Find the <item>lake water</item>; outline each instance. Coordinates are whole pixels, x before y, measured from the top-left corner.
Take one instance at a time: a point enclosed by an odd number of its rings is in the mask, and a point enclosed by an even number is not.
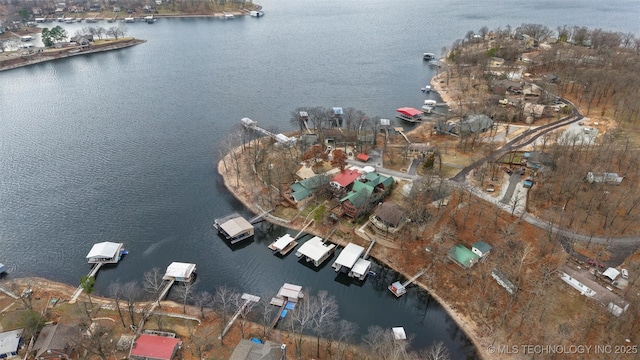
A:
[[[272,297],[284,281],[316,290],[326,290],[338,299],[342,318],[359,323],[364,332],[369,325],[402,326],[415,337],[415,347],[425,347],[437,340],[444,341],[455,359],[475,356],[468,340],[437,303],[415,288],[398,300],[385,289],[398,275],[376,268],[381,275],[362,284],[347,283],[328,266],[317,272],[299,263],[294,255],[279,260],[265,246],[285,230],[259,231],[254,242],[235,251],[224,244],[210,227],[213,219],[235,210],[247,213],[223,188],[216,170],[221,141],[233,131],[242,117],[250,117],[266,127],[288,131],[290,114],[298,106],[355,107],[372,116],[392,118],[396,107],[420,106],[425,96],[419,91],[435,73],[420,59],[423,52],[437,53],[470,30],[537,22],[554,28],[559,25],[580,25],[639,34],[640,1],[513,1],[506,3],[499,1],[348,1],[329,0],[316,3],[285,0],[262,2],[266,14],[263,18],[209,19],[162,19],[154,24],[127,24],[127,35],[148,40],[145,44],[124,50],[67,59],[0,73],[0,261],[8,265],[11,277],[36,275],[74,284],[89,270],[84,258],[94,242],[123,241],[131,253],[116,267],[101,270],[97,282],[98,293],[104,294],[109,282],[140,280],[144,272],[154,267],[165,268],[172,260],[197,263],[201,290],[214,291],[219,284],[261,296]],[[71,35],[87,24],[62,24]]]

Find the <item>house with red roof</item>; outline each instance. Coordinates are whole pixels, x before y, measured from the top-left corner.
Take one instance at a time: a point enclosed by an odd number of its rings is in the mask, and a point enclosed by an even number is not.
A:
[[[142,334],[132,345],[129,356],[129,359],[142,360],[169,360],[173,359],[177,352],[181,347],[181,342],[179,338],[149,334]]]
[[[332,178],[330,184],[333,188],[340,189],[347,189],[354,183],[356,179],[362,175],[358,170],[352,169],[346,169],[341,172]]]

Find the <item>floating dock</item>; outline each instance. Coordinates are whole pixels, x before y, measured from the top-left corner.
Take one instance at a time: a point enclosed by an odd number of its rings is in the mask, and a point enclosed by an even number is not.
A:
[[[426,273],[427,269],[423,269],[412,277],[403,283],[401,283],[397,281],[391,284],[388,288],[396,297],[400,297],[406,293],[406,287],[409,285],[419,277]]]
[[[232,244],[236,243],[254,236],[254,226],[240,215],[236,212],[219,219],[215,219],[213,225],[223,237]]]
[[[272,243],[268,246],[275,254],[279,254],[283,256],[287,254],[296,247],[298,243],[295,238],[288,234],[285,234]]]
[[[287,283],[285,283],[280,289],[275,297],[271,299],[270,304],[276,306],[280,307],[279,311],[277,315],[272,322],[266,333],[265,337],[267,337],[270,332],[277,324],[280,319],[285,317],[288,311],[295,309],[296,304],[304,297],[301,286]]]

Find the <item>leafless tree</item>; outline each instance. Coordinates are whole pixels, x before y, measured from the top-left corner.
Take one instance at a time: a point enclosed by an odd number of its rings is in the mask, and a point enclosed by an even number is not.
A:
[[[235,297],[237,297],[236,292],[224,286],[217,287],[213,297],[215,308],[219,312],[221,326],[220,327],[220,340],[222,346],[223,344],[223,338],[222,333],[229,317],[234,301]]]
[[[181,284],[176,288],[176,292],[183,306],[183,313],[186,314],[186,306],[189,301],[193,298],[193,292],[198,283],[197,281],[184,281],[179,283]]]
[[[135,306],[137,301],[139,301],[142,296],[142,292],[141,291],[138,282],[132,281],[124,284],[121,289],[122,298],[126,303],[126,307],[129,314],[132,325],[135,325]]]
[[[316,356],[320,358],[320,338],[325,336],[335,328],[335,324],[339,317],[338,304],[333,296],[329,296],[327,291],[319,291],[317,296],[313,297],[313,301],[316,302],[315,308],[316,306],[315,316],[313,317],[311,326],[312,330],[316,335],[317,345],[317,352]]]
[[[123,296],[122,292],[123,284],[118,281],[109,284],[108,291],[109,295],[113,301],[117,312],[121,321],[123,327],[126,327],[124,317],[120,306],[120,302]]]
[[[106,325],[99,322],[82,322],[79,328],[85,333],[78,338],[79,342],[78,345],[88,353],[97,356],[103,360],[108,360],[114,353],[116,349],[115,345],[113,329],[109,324]]]
[[[212,294],[206,291],[201,291],[194,294],[193,299],[195,305],[200,309],[201,317],[205,321],[205,310],[208,308],[213,307],[214,303]]]
[[[358,325],[354,323],[350,322],[346,320],[339,320],[336,324],[334,331],[330,332],[329,341],[329,351],[331,351],[332,346],[334,342],[336,343],[337,351],[335,354],[332,353],[334,360],[340,360],[344,359],[348,347],[352,340],[353,336],[357,333]]]
[[[164,282],[163,277],[163,273],[160,268],[155,267],[148,271],[143,274],[143,287],[145,292],[151,296],[152,300],[156,300],[159,296],[163,288]]]
[[[245,336],[245,330],[247,321],[249,321],[253,313],[254,307],[258,304],[252,301],[247,301],[241,298],[241,294],[238,293],[237,292],[233,298],[234,304],[237,309],[239,317],[240,323],[241,336],[244,340]]]

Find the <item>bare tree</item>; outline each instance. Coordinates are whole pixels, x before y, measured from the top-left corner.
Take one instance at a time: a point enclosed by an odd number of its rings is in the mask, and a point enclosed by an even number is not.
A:
[[[193,291],[199,282],[195,281],[184,281],[176,288],[176,292],[183,306],[183,314],[186,314],[186,307],[187,303],[193,298]]]
[[[255,307],[256,303],[252,301],[247,301],[243,299],[239,293],[237,293],[232,297],[238,312],[240,323],[241,336],[244,340],[245,336],[245,330],[246,324],[249,319],[254,307]]]
[[[127,327],[126,326],[120,303],[122,296],[123,284],[118,281],[109,284],[108,291],[109,295],[114,302],[114,305],[121,321],[123,327]]]
[[[163,288],[164,282],[162,269],[155,267],[148,271],[143,274],[143,287],[144,291],[150,295],[153,301],[154,300],[158,299]]]
[[[107,360],[112,356],[116,349],[115,346],[113,329],[110,325],[105,325],[99,322],[88,322],[82,321],[79,328],[84,332],[78,339],[79,343],[78,345],[88,353],[99,357],[103,360]]]
[[[129,314],[132,326],[136,325],[135,324],[135,306],[137,301],[140,300],[142,294],[138,282],[132,281],[124,284],[121,289],[122,299],[124,299],[126,303],[126,307]]]
[[[341,360],[345,357],[346,351],[353,337],[356,333],[358,328],[357,324],[350,322],[346,320],[341,320],[336,323],[335,330],[330,332],[329,341],[329,349],[330,353],[333,342],[336,342],[337,352],[334,354],[332,354],[335,360]]]
[[[219,314],[221,326],[220,327],[220,340],[222,346],[223,344],[223,338],[222,333],[227,322],[234,300],[236,292],[225,286],[218,286],[214,294],[213,299],[215,307]]]
[[[202,292],[197,292],[193,297],[194,304],[200,309],[202,319],[205,320],[205,309],[211,307],[213,307],[213,295],[210,293],[206,291],[200,291]]]
[[[316,335],[317,345],[317,352],[316,356],[320,358],[320,338],[323,337],[335,327],[335,324],[339,316],[338,305],[334,297],[328,295],[328,292],[323,290],[318,292],[317,296],[313,297],[313,299],[306,299],[315,302],[314,307],[317,308],[313,311],[315,316],[312,319],[311,328]]]

